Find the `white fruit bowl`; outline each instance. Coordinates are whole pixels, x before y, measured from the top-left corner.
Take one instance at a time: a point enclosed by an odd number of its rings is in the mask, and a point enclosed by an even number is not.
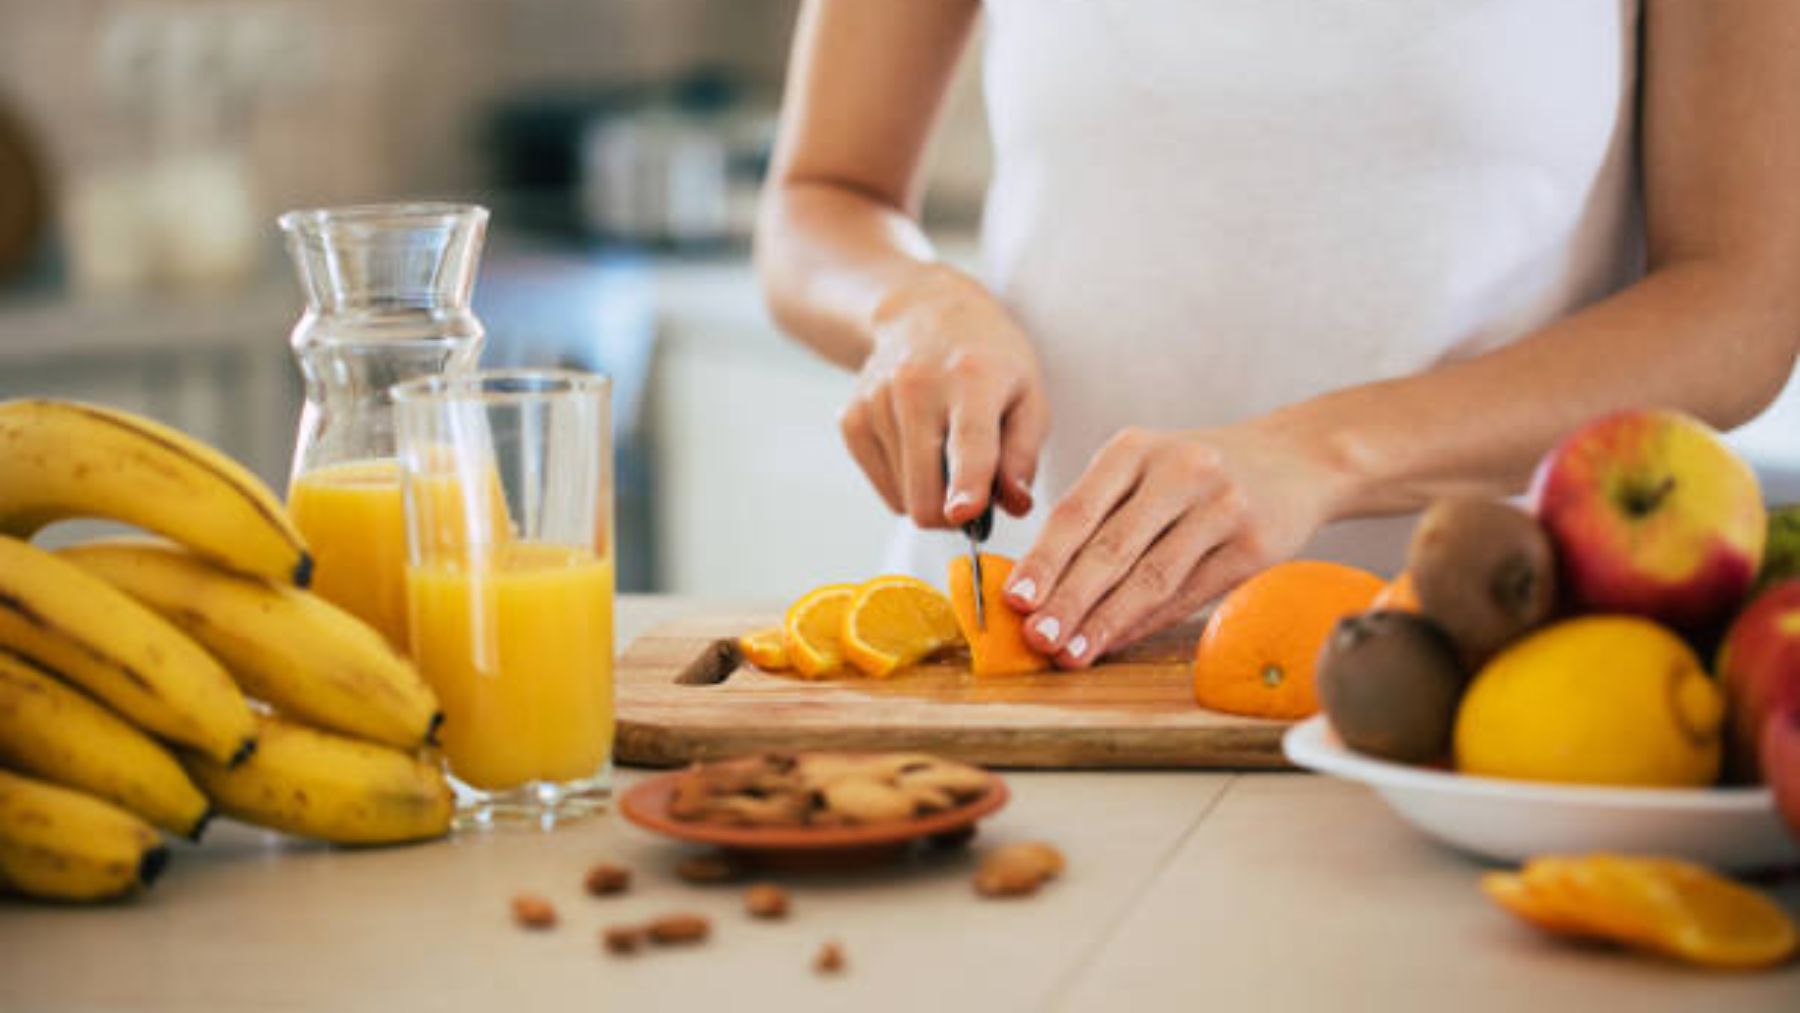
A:
[[[1753,871],[1800,865],[1800,849],[1777,814],[1772,792],[1765,788],[1649,789],[1565,785],[1470,776],[1381,760],[1350,750],[1341,743],[1323,715],[1291,727],[1282,741],[1287,757],[1298,766],[1369,785],[1407,822],[1446,845],[1486,858],[1514,864],[1542,854],[1604,851],[1675,856],[1731,871]]]

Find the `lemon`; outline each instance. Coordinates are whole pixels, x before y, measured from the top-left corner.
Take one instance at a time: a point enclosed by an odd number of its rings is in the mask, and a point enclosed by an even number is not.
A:
[[[1517,642],[1490,661],[1474,679],[1460,707],[1453,735],[1456,766],[1466,773],[1530,780],[1629,786],[1702,786],[1715,781],[1720,767],[1724,698],[1691,649],[1678,636],[1643,618],[1595,615],[1555,624]]]

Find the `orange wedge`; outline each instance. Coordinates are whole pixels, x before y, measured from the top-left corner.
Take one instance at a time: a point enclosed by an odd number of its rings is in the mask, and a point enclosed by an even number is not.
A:
[[[960,553],[950,561],[948,585],[956,616],[970,649],[972,674],[979,677],[1024,674],[1047,670],[1051,661],[1033,649],[1024,637],[1024,616],[1014,611],[1004,597],[1004,587],[1014,564],[1010,558],[983,553],[981,557],[982,589],[986,623],[984,628],[978,623],[972,567],[968,558]]]
[[[1787,914],[1762,894],[1695,865],[1670,859],[1599,854],[1582,857],[1549,857],[1532,860],[1510,884],[1507,874],[1492,874],[1481,881],[1484,892],[1499,905],[1549,931],[1606,939],[1706,966],[1725,968],[1769,967],[1789,960],[1800,946],[1800,934]]]
[[[785,671],[791,666],[785,643],[783,629],[779,627],[770,627],[745,633],[739,637],[737,643],[746,660],[759,669],[772,672]]]
[[[864,675],[882,679],[962,639],[950,600],[925,581],[905,576],[883,576],[863,583],[845,613],[841,636],[843,656]]]
[[[831,584],[814,589],[795,601],[786,612],[783,627],[783,639],[788,658],[795,672],[806,678],[820,678],[837,673],[844,665],[841,639],[844,617],[858,589],[854,584]]]

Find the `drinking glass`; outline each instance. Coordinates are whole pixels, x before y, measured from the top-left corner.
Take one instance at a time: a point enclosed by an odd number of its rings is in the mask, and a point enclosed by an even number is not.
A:
[[[458,791],[460,826],[527,820],[545,827],[602,808],[609,794],[613,732],[613,511],[609,381],[602,376],[555,370],[504,370],[422,378],[394,387],[408,544],[407,593],[412,656],[440,698],[446,720],[440,734],[444,757]]]

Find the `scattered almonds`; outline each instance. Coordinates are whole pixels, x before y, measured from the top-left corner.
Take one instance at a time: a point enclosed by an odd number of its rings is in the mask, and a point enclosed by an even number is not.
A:
[[[705,916],[688,913],[678,913],[659,917],[648,924],[644,931],[651,942],[661,945],[691,944],[705,940],[710,935],[710,922]]]
[[[550,901],[540,895],[527,893],[514,896],[511,905],[514,921],[522,927],[530,929],[549,929],[557,923],[557,913]]]
[[[846,966],[846,958],[841,944],[835,941],[828,941],[822,945],[814,960],[814,968],[817,973],[824,975],[834,975],[842,972]]]
[[[790,901],[788,893],[780,886],[770,883],[758,883],[749,887],[744,896],[745,908],[751,916],[763,919],[776,919],[785,918],[789,911]]]
[[[607,896],[621,893],[629,888],[631,877],[630,870],[620,866],[604,863],[593,865],[585,877],[585,887],[590,896]]]
[[[611,926],[604,929],[600,935],[605,950],[616,955],[627,955],[635,953],[640,949],[646,934],[642,928],[634,926]]]
[[[1032,895],[1046,882],[1060,874],[1066,865],[1060,850],[1040,841],[1005,845],[985,855],[974,879],[976,892],[989,897],[1012,897]]]
[[[709,884],[729,882],[740,876],[741,869],[737,863],[723,855],[695,855],[684,860],[676,867],[676,874],[684,881],[695,884]]]

